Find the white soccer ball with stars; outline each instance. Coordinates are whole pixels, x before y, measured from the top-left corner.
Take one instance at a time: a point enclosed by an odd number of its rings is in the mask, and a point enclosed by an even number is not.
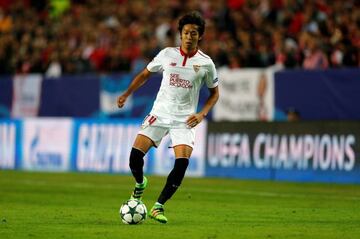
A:
[[[146,218],[147,214],[147,210],[145,204],[143,204],[140,200],[134,199],[130,199],[125,202],[121,205],[119,213],[120,213],[120,217],[123,223],[126,224],[138,224],[143,222]]]

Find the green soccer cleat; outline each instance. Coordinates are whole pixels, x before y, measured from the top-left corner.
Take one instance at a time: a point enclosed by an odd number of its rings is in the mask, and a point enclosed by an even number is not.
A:
[[[151,210],[150,210],[148,214],[149,218],[153,219],[161,223],[167,223],[168,219],[164,216],[164,210],[163,206],[154,205]]]
[[[135,186],[134,190],[130,198],[131,199],[136,199],[141,201],[142,197],[144,191],[147,186],[148,182],[147,178],[144,175],[143,179],[143,183],[142,184],[136,183]]]

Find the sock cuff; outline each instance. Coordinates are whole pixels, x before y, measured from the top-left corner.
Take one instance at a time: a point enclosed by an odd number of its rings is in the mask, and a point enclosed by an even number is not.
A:
[[[132,147],[130,154],[131,155],[143,158],[145,155],[145,153],[140,150],[136,148]]]
[[[187,167],[189,163],[189,159],[187,158],[176,158],[175,161],[175,166],[180,166]]]

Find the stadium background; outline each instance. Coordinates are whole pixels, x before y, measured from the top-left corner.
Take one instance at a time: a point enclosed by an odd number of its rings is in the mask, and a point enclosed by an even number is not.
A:
[[[114,0],[0,0],[0,238],[149,238],[343,238],[358,238],[360,234],[359,184],[360,180],[360,105],[360,69],[360,15],[359,0],[204,0],[200,1]],[[156,74],[130,98],[126,108],[116,109],[116,98],[127,86],[133,77],[162,47],[179,45],[177,30],[177,17],[190,10],[198,10],[206,17],[207,27],[201,47],[216,63],[220,81],[220,98],[218,104],[197,128],[196,146],[182,187],[166,206],[169,224],[163,227],[148,219],[142,226],[130,227],[119,222],[118,208],[129,196],[133,181],[128,166],[130,148],[143,118],[150,110],[162,77]],[[143,200],[146,205],[153,204],[174,161],[169,138],[165,138],[158,150],[151,150],[146,157],[145,170],[150,182]],[[200,105],[204,104],[206,89],[201,92]]]

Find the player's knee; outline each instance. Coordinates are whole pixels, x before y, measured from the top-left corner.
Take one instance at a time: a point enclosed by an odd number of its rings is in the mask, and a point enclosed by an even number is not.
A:
[[[143,158],[145,154],[141,151],[135,148],[132,148],[130,155],[129,166],[131,170],[136,170],[143,167],[144,163],[144,162]]]

